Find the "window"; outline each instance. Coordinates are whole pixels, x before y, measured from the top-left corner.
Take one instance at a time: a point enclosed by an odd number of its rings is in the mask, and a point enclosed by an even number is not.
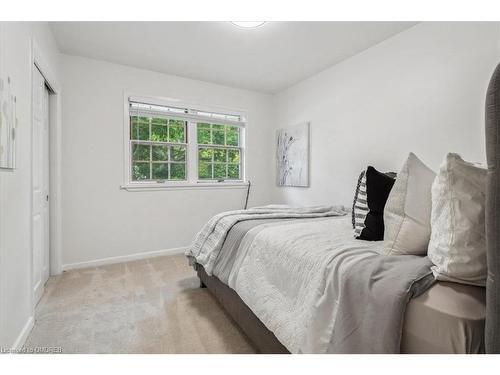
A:
[[[165,118],[138,116],[131,116],[130,120],[131,126],[132,179],[133,181],[150,180],[186,180],[186,121],[172,118]]]
[[[127,97],[128,117],[125,149],[126,159],[126,186],[148,186],[153,185],[176,186],[212,183],[221,184],[244,182],[244,135],[245,121],[241,114],[211,112],[204,110],[171,106],[152,99],[136,99]]]
[[[205,123],[197,123],[198,161],[198,178],[201,180],[241,180],[241,167],[240,128],[236,126],[224,125]]]

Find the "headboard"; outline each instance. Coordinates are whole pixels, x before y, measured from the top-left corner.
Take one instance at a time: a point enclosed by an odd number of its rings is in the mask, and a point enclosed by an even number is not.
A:
[[[500,129],[500,63],[495,70],[489,84],[486,100],[486,148],[488,171],[488,184],[486,192],[486,235],[487,257],[488,274],[486,286],[486,313],[485,336],[485,347],[486,353],[500,353],[500,231],[500,139],[499,135]]]

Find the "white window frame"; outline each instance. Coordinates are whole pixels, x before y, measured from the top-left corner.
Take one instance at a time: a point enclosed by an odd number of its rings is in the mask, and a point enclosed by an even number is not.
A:
[[[245,148],[246,115],[245,111],[216,107],[211,107],[200,105],[187,104],[177,100],[164,98],[135,95],[129,92],[124,92],[124,99],[123,168],[123,181],[122,189],[130,191],[140,191],[182,189],[217,188],[244,188],[248,185],[246,177]],[[189,114],[172,114],[174,118],[185,117],[187,122],[186,133],[187,146],[186,157],[186,180],[180,181],[167,180],[163,181],[132,181],[132,160],[130,132],[130,101],[138,102],[156,105],[188,109]],[[241,179],[220,181],[214,180],[198,180],[198,147],[206,146],[197,142],[197,122],[227,125],[235,125],[240,127],[240,173]],[[217,113],[240,117],[241,121],[234,121],[213,117],[204,116],[205,113]]]

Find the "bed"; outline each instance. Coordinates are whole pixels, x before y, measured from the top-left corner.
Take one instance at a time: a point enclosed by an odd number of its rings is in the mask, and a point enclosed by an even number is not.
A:
[[[484,353],[485,293],[485,288],[445,282],[438,282],[417,297],[411,299],[406,308],[400,346],[400,353]],[[286,220],[267,219],[242,221],[234,225],[229,232],[219,255],[222,261],[212,272],[218,276],[208,276],[203,266],[195,263],[195,268],[203,286],[210,291],[261,353],[286,353],[290,352],[255,314],[235,291],[227,285],[229,275],[221,270],[226,267],[224,260],[234,260],[234,255],[229,252],[238,250],[242,239],[249,231],[272,225],[274,229]],[[328,223],[337,234],[342,233],[340,243],[360,243],[352,238],[349,217],[343,217],[308,219],[296,224],[298,227],[310,221],[316,226],[322,222]],[[375,249],[381,244],[371,243]]]
[[[360,340],[369,340],[374,353],[500,353],[500,289],[497,281],[500,276],[499,206],[500,175],[496,168],[500,150],[499,125],[500,94],[498,90],[500,79],[500,67],[496,68],[489,85],[486,104],[486,138],[488,169],[486,224],[488,275],[486,288],[432,280],[425,271],[429,267],[420,259],[409,259],[413,264],[407,268],[408,258],[401,263],[396,259],[390,264],[381,264],[384,274],[395,271],[394,286],[387,282],[372,285],[350,284],[353,278],[344,277],[341,282],[335,279],[338,290],[347,290],[344,300],[325,303],[325,295],[320,295],[313,301],[301,301],[304,295],[294,291],[304,289],[304,284],[311,282],[313,294],[325,284],[320,280],[294,280],[294,272],[300,271],[297,266],[322,271],[335,267],[347,275],[357,273],[368,272],[369,278],[379,281],[388,277],[379,277],[379,270],[369,269],[368,262],[355,267],[359,260],[375,256],[379,250],[376,243],[364,248],[348,241],[349,220],[339,212],[326,216],[323,211],[296,216],[271,214],[267,216],[257,215],[241,220],[228,221],[225,236],[217,251],[192,261],[202,285],[210,291],[261,353],[320,353],[372,353],[359,345]],[[313,261],[303,264],[304,259],[316,259],[309,254],[307,258],[301,257],[300,247],[308,242],[299,243],[293,256],[298,259],[284,266],[273,264],[273,259],[258,251],[259,245],[268,245],[272,238],[265,235],[269,230],[281,231],[281,240],[285,242],[290,236],[287,246],[294,246],[294,234],[303,232],[300,241],[307,241],[305,233],[324,234],[324,225],[335,226],[335,237],[327,237],[311,248],[318,259],[329,259],[328,267],[321,267]],[[295,312],[286,298],[291,296],[312,307],[302,315],[302,323],[312,321],[323,326],[308,330],[318,333],[310,338],[306,332],[298,338],[294,336],[294,330],[301,330],[301,325],[286,327],[291,320],[285,316],[280,322],[272,316]],[[363,316],[374,316],[384,311],[396,324],[378,327]],[[282,293],[284,306],[274,306],[266,313],[259,307]],[[384,299],[384,288],[400,288],[389,293],[402,294],[398,300]],[[320,305],[336,306],[335,319],[331,321],[321,319],[333,314]],[[357,260],[345,268],[345,254],[357,253]],[[272,280],[252,280],[260,269]],[[326,329],[336,332],[336,341],[321,334]],[[248,269],[253,269],[246,277],[247,286],[242,289],[240,280]],[[273,269],[276,274],[288,273],[288,278],[273,279]],[[318,348],[314,342],[322,340],[324,345]],[[404,280],[406,271],[415,273]],[[367,310],[357,314],[358,306]],[[313,311],[315,319],[307,319]],[[326,247],[325,243],[338,245]],[[277,248],[278,254],[284,250]],[[336,259],[343,258],[343,263]]]

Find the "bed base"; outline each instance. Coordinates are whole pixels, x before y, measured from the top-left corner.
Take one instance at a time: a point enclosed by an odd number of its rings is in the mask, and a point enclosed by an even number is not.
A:
[[[223,283],[215,276],[208,276],[202,265],[196,264],[195,268],[200,281],[200,288],[207,288],[250,340],[258,352],[266,354],[289,354],[289,352],[279,341],[276,337],[257,317],[243,301],[234,290]]]

